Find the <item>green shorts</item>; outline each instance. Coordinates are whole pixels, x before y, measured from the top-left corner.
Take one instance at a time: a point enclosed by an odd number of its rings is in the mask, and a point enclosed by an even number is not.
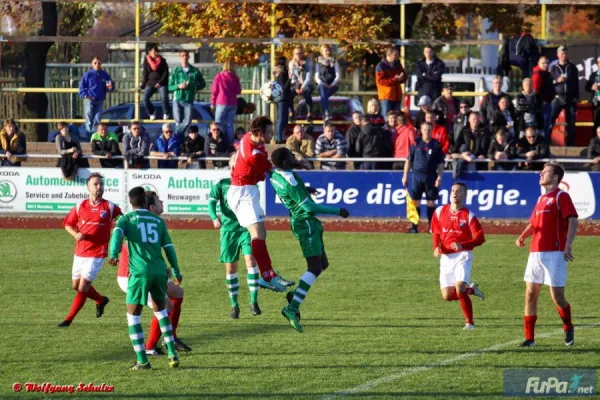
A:
[[[291,227],[292,231],[300,243],[303,255],[306,258],[311,257],[320,256],[324,253],[323,232],[323,227],[321,221],[316,218],[310,218],[305,220],[293,221],[291,223]]]
[[[148,298],[149,294],[153,299],[165,299],[167,295],[168,279],[167,275],[166,274],[142,276],[129,276],[126,299],[126,304],[146,305],[148,302]]]
[[[246,230],[241,231],[222,231],[220,237],[220,244],[221,252],[219,261],[222,263],[229,263],[238,262],[240,250],[244,256],[252,254],[251,243],[251,238],[250,233]]]

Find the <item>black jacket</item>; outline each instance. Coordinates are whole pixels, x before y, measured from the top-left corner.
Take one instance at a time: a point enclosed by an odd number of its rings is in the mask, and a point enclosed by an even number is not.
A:
[[[505,114],[498,109],[492,114],[492,117],[489,122],[489,130],[492,136],[500,129],[504,129],[508,134],[510,139],[517,138],[519,135],[517,116],[516,116],[515,112],[509,109],[508,111],[510,116],[513,122],[513,129],[511,133],[506,127],[508,123],[508,120]]]
[[[282,98],[281,102],[293,102],[294,97],[294,93],[291,87],[291,81],[289,78],[289,74],[287,68],[283,67],[280,67],[281,71],[276,77],[276,81],[281,87],[283,91]]]
[[[468,122],[468,114],[464,114],[458,113],[455,117],[453,123],[453,134],[448,137],[453,145],[462,132],[463,129],[467,126]]]
[[[357,150],[358,145],[358,141],[361,131],[361,126],[353,124],[347,131],[346,134],[347,146],[348,144],[347,157],[351,158],[360,157],[363,155]]]
[[[442,91],[442,74],[444,73],[445,67],[445,63],[436,57],[433,60],[429,66],[424,58],[417,63],[416,68],[416,72],[417,80],[416,89],[418,92],[418,98],[419,98],[425,95],[429,96],[432,101],[440,96]]]
[[[499,144],[494,138],[490,144],[487,156],[490,160],[494,160],[496,164],[507,169],[510,169],[516,164],[512,163],[507,163],[496,161],[494,158],[496,153],[499,152],[506,154],[507,158],[510,160],[516,158],[516,154],[515,141],[508,141],[503,144]]]
[[[188,136],[185,140],[183,144],[182,151],[182,155],[195,160],[197,158],[205,156],[205,140],[202,136],[198,135],[197,139],[193,140]],[[199,164],[201,168],[205,168],[205,160],[198,160]],[[202,155],[196,155],[197,152],[202,152]]]
[[[591,140],[588,147],[588,151],[587,158],[589,159],[593,159],[599,156],[600,156],[600,141],[597,136],[596,136],[591,139]]]
[[[210,134],[208,138],[205,142],[205,153],[207,157],[229,157],[234,150],[232,146],[228,142],[226,138],[224,138],[222,133],[220,133],[219,139],[215,140]],[[229,165],[229,161],[213,161],[214,167],[219,168],[223,168]],[[214,153],[210,152],[214,149]]]
[[[492,122],[495,111],[498,109],[498,103],[501,98],[506,96],[509,100],[509,109],[514,113],[514,108],[512,98],[511,96],[503,92],[498,95],[496,95],[490,92],[483,98],[481,105],[481,120],[484,125],[488,126]]]
[[[113,156],[117,155],[121,155],[119,144],[116,140],[109,139],[109,135],[107,134],[105,140],[98,140],[97,138],[91,141],[91,148],[94,155],[104,156],[109,153]],[[119,167],[123,165],[123,160],[119,159],[100,159],[100,163],[103,168],[115,168]]]
[[[149,88],[154,87],[158,83],[162,86],[168,86],[169,74],[169,68],[167,63],[165,59],[160,55],[161,60],[157,70],[153,71],[150,67],[145,56],[143,66],[143,76],[141,86],[142,89],[149,87]]]
[[[482,155],[487,157],[491,140],[490,134],[486,128],[480,124],[479,128],[474,133],[468,125],[462,130],[461,134],[457,139],[451,151],[453,153],[462,153],[469,150],[475,157]]]
[[[358,139],[357,152],[365,158],[378,157],[391,157],[393,154],[393,150],[391,136],[389,132],[378,126],[369,124],[363,126],[359,135]]]
[[[558,63],[554,64],[550,69],[554,85],[556,96],[563,99],[568,102],[575,101],[580,98],[579,87],[579,75],[577,67],[568,60],[566,65],[562,66]],[[558,83],[557,80],[562,74],[566,74],[566,82]]]
[[[524,131],[528,126],[532,126],[534,122],[537,129],[543,128],[543,118],[541,108],[540,98],[534,92],[530,95],[526,95],[521,92],[516,96],[516,106],[515,108],[517,121],[515,121],[518,131]]]
[[[590,76],[585,86],[585,90],[591,93],[591,98],[592,102],[595,106],[600,105],[599,103],[598,96],[597,97],[595,91],[592,90],[592,86],[597,83],[600,87],[600,75],[599,71],[594,71]]]
[[[517,156],[520,158],[526,158],[526,154],[530,151],[534,151],[537,153],[534,159],[546,158],[550,157],[550,148],[547,139],[543,137],[538,135],[536,142],[534,144],[530,144],[528,140],[524,137],[519,140],[516,145]],[[523,170],[542,170],[544,163],[533,163],[528,166],[523,165]]]
[[[448,105],[443,96],[441,96],[434,100],[432,107],[432,110],[438,112],[443,118],[443,122],[438,121],[438,123],[445,123],[448,118]],[[451,99],[455,109],[455,117],[460,111],[460,102],[455,96]]]

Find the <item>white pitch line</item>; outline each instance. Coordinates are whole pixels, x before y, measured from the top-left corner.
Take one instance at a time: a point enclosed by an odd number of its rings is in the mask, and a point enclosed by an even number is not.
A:
[[[328,395],[322,398],[324,400],[329,400],[362,392],[368,391],[379,385],[387,383],[436,368],[452,364],[456,362],[482,354],[491,352],[519,344],[523,340],[515,340],[498,344],[482,349],[462,354],[423,366],[421,366],[405,369],[397,373],[384,377],[379,378],[351,388]],[[560,334],[565,332],[560,331],[538,335],[535,338],[546,338]],[[577,326],[577,331],[587,327],[599,327],[600,324],[587,324],[584,326]]]

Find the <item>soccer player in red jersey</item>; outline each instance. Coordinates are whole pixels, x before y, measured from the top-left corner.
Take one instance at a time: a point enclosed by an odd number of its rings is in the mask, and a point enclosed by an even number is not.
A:
[[[484,300],[485,296],[474,282],[468,285],[471,273],[473,256],[471,251],[476,247],[482,245],[485,241],[483,230],[477,218],[464,206],[467,194],[467,187],[464,183],[458,182],[452,185],[450,197],[450,204],[438,207],[435,211],[432,221],[432,233],[434,252],[434,257],[441,257],[440,264],[440,284],[442,296],[447,301],[459,300],[462,311],[466,321],[464,330],[475,330],[472,305],[469,295],[475,295]]]
[[[565,297],[564,290],[567,278],[567,261],[573,261],[572,246],[578,227],[578,215],[571,198],[569,194],[559,189],[559,185],[564,175],[564,169],[557,163],[547,163],[540,174],[540,184],[546,192],[539,199],[533,211],[528,225],[516,241],[517,247],[524,247],[526,238],[533,235],[530,246],[530,252],[524,278],[526,284],[524,325],[525,341],[521,343],[519,347],[535,347],[534,331],[537,318],[537,304],[542,284],[549,286],[552,299],[563,322],[563,328],[565,332],[565,344],[571,347],[574,343],[574,329],[571,318],[571,307]]]
[[[266,243],[265,213],[260,203],[260,195],[257,184],[265,179],[267,174],[273,167],[269,159],[264,144],[272,139],[273,133],[273,122],[267,117],[261,116],[253,119],[250,124],[250,131],[241,139],[238,152],[232,164],[231,179],[231,185],[227,194],[227,202],[238,220],[241,226],[247,228],[251,236],[251,243],[252,253],[258,265],[261,275],[260,286],[279,292],[285,292],[293,283],[283,279],[273,270]]]
[[[187,352],[193,350],[177,337],[176,332],[181,311],[181,306],[183,301],[184,289],[169,279],[167,289],[167,295],[170,300],[165,302],[167,312],[171,321],[174,342],[177,350]],[[159,322],[157,318],[153,317],[150,326],[148,338],[145,345],[147,355],[166,355],[157,345],[161,336],[161,332]],[[117,275],[117,281],[119,286],[123,292],[127,293],[129,274],[129,255],[127,246],[123,246],[119,260]],[[147,205],[149,211],[160,216],[164,211],[162,199],[161,201],[156,192],[150,191],[146,191]],[[148,301],[148,306],[152,308],[152,301],[150,297]]]
[[[113,203],[102,198],[104,191],[104,185],[103,176],[98,173],[92,173],[87,180],[89,199],[82,200],[71,210],[63,222],[64,229],[75,238],[76,244],[72,272],[72,288],[77,291],[70,310],[64,321],[60,323],[58,327],[68,327],[89,298],[96,301],[96,317],[99,318],[103,315],[105,306],[110,302],[108,297],[100,295],[92,285],[92,283],[101,269],[108,250],[108,245],[113,219],[122,214],[121,209]]]

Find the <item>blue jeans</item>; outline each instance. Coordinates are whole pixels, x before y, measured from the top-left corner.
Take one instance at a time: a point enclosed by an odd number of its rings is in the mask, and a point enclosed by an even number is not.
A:
[[[151,98],[157,91],[160,92],[163,110],[163,114],[169,115],[169,107],[168,86],[162,86],[158,89],[154,87],[146,87],[144,91],[144,96],[143,100],[145,105],[146,110],[149,116],[153,115],[155,112],[155,108],[150,100]],[[164,116],[157,116],[158,119],[162,119]]]
[[[234,120],[237,110],[237,106],[224,105],[216,105],[215,114],[215,121],[219,123],[221,130],[225,135],[229,143],[233,143],[234,137]]]
[[[85,125],[86,132],[90,135],[96,132],[96,130],[101,120],[101,116],[103,111],[104,100],[99,101],[97,100],[84,99],[84,103]]]
[[[324,84],[319,84],[318,89],[320,97],[320,101],[322,106],[323,114],[328,113],[329,113],[329,99],[332,95],[336,93],[338,89],[338,85],[328,88],[326,88]]]
[[[282,101],[277,103],[278,111],[278,117],[276,126],[275,139],[276,142],[279,143],[283,142],[284,138],[285,129],[288,123],[289,119],[289,111],[293,104],[292,102],[288,101]]]
[[[544,135],[546,138],[550,138],[551,134],[550,130],[549,130],[551,123],[550,119],[551,113],[551,104],[549,103],[543,103],[541,108],[542,112],[543,126],[543,131]]]
[[[380,100],[381,106],[381,113],[385,119],[386,117],[387,119],[387,113],[392,110],[399,111],[401,108],[402,101]]]
[[[179,136],[181,138],[185,137],[187,130],[191,124],[191,120],[192,110],[193,104],[180,102],[174,99],[173,102],[173,114],[177,127],[176,129]],[[183,119],[182,116],[181,111],[180,107],[183,108]]]
[[[550,119],[549,132],[551,133],[553,128],[555,124],[556,119],[560,113],[564,109],[565,111],[565,116],[567,127],[567,131],[566,146],[573,146],[575,143],[575,123],[576,105],[575,101],[567,102],[557,97],[552,101],[551,106],[551,112]]]

